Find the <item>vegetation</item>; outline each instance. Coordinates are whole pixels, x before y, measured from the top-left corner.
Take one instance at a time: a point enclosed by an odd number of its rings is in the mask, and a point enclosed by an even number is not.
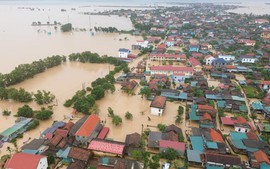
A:
[[[70,32],[72,29],[72,24],[70,23],[66,23],[68,24],[65,24],[61,26],[61,30],[64,32]]]
[[[150,91],[149,87],[145,87],[141,88],[141,89],[139,93],[139,96],[140,94],[143,99],[143,97],[147,98],[151,96],[151,89]]]
[[[157,128],[160,130],[158,131],[164,132],[166,128],[166,125],[159,123],[157,126]]]
[[[264,95],[263,91],[262,91],[259,89],[252,86],[244,86],[242,87],[245,93],[248,98],[256,98],[261,99]]]
[[[34,93],[34,101],[38,104],[40,105],[47,104],[51,103],[55,98],[55,96],[48,91],[48,92],[44,90],[40,91],[39,89],[35,95]]]
[[[114,112],[112,108],[110,107],[109,106],[107,110],[108,112],[108,117],[113,117],[114,116]]]
[[[102,31],[100,32],[112,33],[119,32],[117,28],[115,27],[94,27],[95,32],[99,32]]]
[[[179,158],[180,155],[179,154],[177,151],[171,148],[167,148],[166,151],[161,153],[161,157],[167,159],[171,161],[176,159]]]
[[[51,117],[53,113],[51,110],[47,110],[44,108],[43,107],[40,111],[36,111],[35,114],[35,118],[37,118],[39,120],[48,120],[50,117],[51,119]]]
[[[179,106],[178,109],[178,113],[176,117],[175,118],[175,124],[179,124],[182,123],[183,118],[184,108],[181,106]]]
[[[28,105],[24,105],[24,106],[19,108],[17,114],[20,118],[21,117],[32,118],[34,116],[34,112],[32,108]]]
[[[133,115],[129,112],[126,112],[125,117],[127,120],[132,120],[133,119]]]
[[[95,99],[93,95],[88,95],[77,99],[74,104],[73,108],[80,112],[82,112],[84,114],[90,114],[90,110],[95,104]]]
[[[27,131],[29,131],[33,129],[34,129],[40,125],[38,124],[40,124],[38,120],[34,119],[33,120],[30,124],[27,129]]]
[[[8,110],[4,110],[2,113],[3,116],[9,116],[11,113],[12,112]]]
[[[122,125],[122,118],[120,116],[116,115],[115,114],[112,118],[112,123],[116,126],[120,125],[121,123]]]

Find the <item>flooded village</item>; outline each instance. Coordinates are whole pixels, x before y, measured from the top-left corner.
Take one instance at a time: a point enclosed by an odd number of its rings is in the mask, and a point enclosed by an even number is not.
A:
[[[17,50],[23,53],[19,58],[16,52],[7,41],[10,34],[8,26],[0,34],[3,38],[0,42],[7,46],[2,49],[10,57],[1,61],[0,86],[0,167],[6,169],[45,169],[49,168],[86,169],[180,169],[184,168],[199,169],[270,169],[270,163],[270,22],[270,15],[238,14],[233,12],[241,6],[207,3],[177,3],[173,5],[129,8],[113,7],[109,10],[86,10],[88,7],[58,9],[59,24],[46,23],[47,14],[38,8],[12,8],[12,11],[24,11],[23,16],[33,16],[27,19],[28,25],[20,23],[25,32],[14,45],[21,45]],[[40,13],[46,20],[37,20],[34,15]],[[34,39],[38,37],[40,44]],[[27,41],[22,40],[28,35]],[[83,21],[77,21],[81,16]],[[54,8],[51,12],[56,13]],[[120,18],[117,22],[112,22]]]

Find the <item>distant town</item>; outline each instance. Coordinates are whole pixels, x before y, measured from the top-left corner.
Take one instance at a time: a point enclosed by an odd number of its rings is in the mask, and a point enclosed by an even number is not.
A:
[[[119,48],[117,57],[101,56],[95,53],[87,52],[72,54],[68,56],[55,56],[40,60],[24,67],[20,66],[7,75],[0,74],[0,100],[13,100],[25,103],[33,101],[41,105],[55,103],[55,96],[50,92],[42,91],[32,94],[22,89],[7,88],[65,62],[76,62],[102,64],[110,64],[109,73],[103,77],[98,78],[89,85],[83,84],[82,89],[64,103],[64,107],[73,107],[72,116],[62,121],[55,121],[45,130],[40,132],[40,137],[27,139],[22,147],[18,147],[16,139],[22,138],[24,133],[35,129],[42,121],[50,119],[53,114],[53,106],[36,112],[31,109],[27,104],[19,109],[16,115],[18,119],[16,123],[0,132],[0,147],[10,143],[14,146],[7,146],[7,153],[1,157],[0,166],[5,169],[44,169],[51,168],[84,169],[181,169],[188,168],[195,169],[199,168],[210,169],[270,169],[270,15],[238,14],[227,11],[238,7],[230,5],[216,5],[209,3],[200,3],[169,7],[159,7],[133,10],[126,9],[98,12],[87,12],[80,15],[115,15],[129,17],[135,29],[128,31],[119,31],[115,28],[93,28],[92,32],[99,32],[129,34],[142,37],[129,48]],[[141,101],[140,105],[147,104],[147,111],[141,111],[140,106],[134,107],[132,102],[116,106],[121,107],[130,107],[130,111],[125,112],[122,116],[112,107],[106,107],[106,118],[100,116],[97,103],[108,96],[113,98],[113,102],[122,96]],[[124,139],[107,136],[111,132],[119,133],[132,128],[133,121],[137,121],[138,126],[132,132],[124,133]],[[33,22],[32,26],[51,25]],[[6,109],[2,116],[9,116],[10,112]],[[73,31],[70,23],[67,31]],[[55,21],[54,26],[61,24]],[[117,130],[121,126],[126,129]],[[81,118],[76,119],[79,113]]]

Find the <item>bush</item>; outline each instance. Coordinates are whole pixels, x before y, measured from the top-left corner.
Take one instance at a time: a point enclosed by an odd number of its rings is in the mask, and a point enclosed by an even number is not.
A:
[[[11,113],[11,111],[7,110],[5,110],[2,112],[3,116],[9,116]]]
[[[132,120],[133,116],[130,112],[126,112],[125,117],[126,119],[131,120]]]
[[[65,24],[61,26],[61,30],[64,32],[70,32],[72,29],[72,24],[70,23],[66,23],[68,24]]]
[[[112,123],[116,126],[120,125],[121,123],[122,125],[122,118],[120,116],[116,115],[115,114],[112,118]]]
[[[51,118],[51,117],[53,113],[52,111],[44,109],[43,107],[42,110],[36,112],[35,117],[39,120],[46,120],[50,118]]]
[[[34,119],[30,124],[27,129],[27,131],[34,129],[40,125],[38,124],[40,124],[38,120]]]
[[[73,104],[73,100],[69,99],[67,100],[66,101],[64,104],[65,107],[69,107]]]
[[[157,125],[157,128],[162,132],[164,132],[166,128],[166,125],[160,123],[160,124]]]
[[[33,110],[30,106],[29,108],[29,105],[24,105],[23,107],[19,108],[17,114],[19,117],[23,117],[32,118],[34,114]]]

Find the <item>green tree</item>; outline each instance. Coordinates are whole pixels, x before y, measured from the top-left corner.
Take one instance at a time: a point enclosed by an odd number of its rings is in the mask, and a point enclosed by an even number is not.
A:
[[[114,112],[112,108],[110,107],[107,108],[108,113],[108,117],[113,117],[114,116]]]
[[[51,110],[47,110],[44,108],[40,109],[42,110],[36,112],[35,117],[39,120],[46,120],[50,118],[51,118],[51,117],[53,113]]]
[[[52,153],[48,153],[47,157],[48,165],[53,164],[55,164],[55,158]]]
[[[70,32],[72,29],[72,24],[70,23],[66,23],[68,24],[65,24],[61,26],[61,30],[64,32]]]
[[[11,111],[7,110],[5,110],[2,112],[3,116],[9,116],[11,113]]]
[[[23,117],[32,118],[34,114],[33,110],[30,106],[29,108],[29,105],[24,105],[24,106],[19,108],[17,114],[19,117]]]
[[[40,105],[47,104],[51,103],[55,98],[55,96],[48,91],[48,92],[44,90],[40,91],[39,89],[35,95],[34,93],[34,101],[38,104]]]
[[[164,132],[166,128],[166,125],[159,123],[157,126],[158,129],[162,132]]]
[[[27,129],[27,131],[29,131],[33,129],[34,129],[40,125],[38,124],[40,124],[38,120],[34,119],[30,124]]]
[[[91,94],[96,98],[94,99],[99,100],[104,97],[105,93],[105,91],[102,87],[98,86],[99,87],[94,87],[92,91],[91,90]]]
[[[169,148],[165,150],[166,151],[161,153],[161,157],[167,159],[171,161],[176,159],[179,158],[179,153],[175,150],[171,148]]]
[[[85,97],[79,98],[75,101],[74,106],[73,108],[80,112],[84,113],[85,114],[90,114],[90,109],[93,105],[94,107],[95,101],[95,100],[93,96],[92,95],[88,95]]]
[[[126,119],[131,120],[133,119],[133,115],[129,112],[126,112],[125,117]]]
[[[139,96],[140,94],[142,98],[145,97],[147,98],[151,96],[151,91],[148,87],[145,87],[141,88],[141,89],[139,93]]]
[[[120,116],[116,115],[115,114],[112,118],[112,123],[116,126],[120,125],[121,123],[122,125],[122,118]]]

